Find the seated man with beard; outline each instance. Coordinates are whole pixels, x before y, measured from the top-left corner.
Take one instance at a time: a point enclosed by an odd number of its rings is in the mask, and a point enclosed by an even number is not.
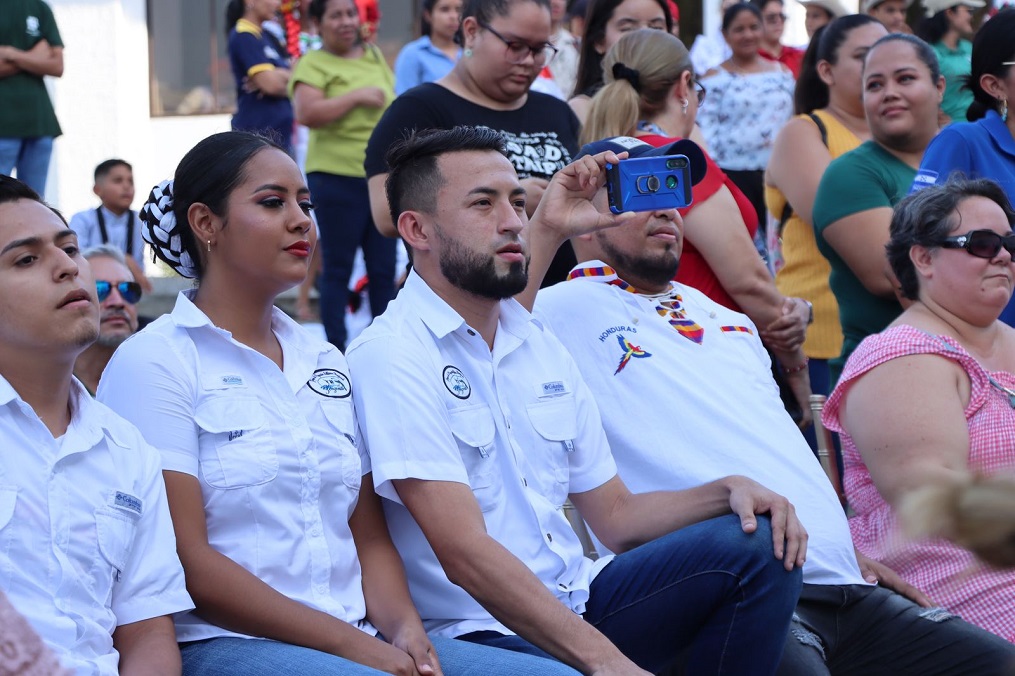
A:
[[[89,262],[95,282],[101,314],[98,339],[79,355],[74,365],[74,373],[92,396],[96,392],[102,373],[117,347],[138,330],[138,319],[137,306],[142,294],[141,285],[137,282],[127,266],[124,255],[117,249],[109,245],[102,245],[84,251],[81,256]]]
[[[586,230],[623,221],[590,204],[606,163],[619,161],[613,152],[571,164],[553,177],[523,238],[526,196],[497,131],[463,127],[417,133],[388,152],[387,198],[400,234],[412,253],[414,268],[401,292],[384,313],[351,344],[347,356],[354,377],[356,410],[394,542],[404,562],[413,598],[429,632],[559,659],[584,673],[644,674],[663,670],[683,658],[689,673],[772,673],[778,663],[798,589],[806,539],[787,501],[754,482],[732,475],[692,489],[633,495],[618,477],[595,403],[567,351],[512,297],[527,288],[528,240],[539,239],[543,265],[556,248],[546,231]],[[582,547],[560,508],[569,496],[595,533],[620,554],[593,562],[583,556]]]
[[[922,596],[888,570],[868,560],[858,560],[843,509],[817,461],[781,402],[768,356],[749,317],[714,302],[696,289],[674,282],[683,246],[682,222],[673,209],[642,212],[619,226],[572,239],[579,262],[566,281],[538,292],[535,317],[554,331],[576,362],[602,413],[602,422],[621,477],[634,491],[692,489],[737,471],[789,497],[808,532],[808,555],[803,567],[804,584],[779,673],[783,675],[816,676],[828,673],[973,675],[1012,674],[1015,646],[937,608],[925,608],[873,582],[889,583],[917,597]],[[578,157],[625,149],[634,157],[652,151],[649,145],[626,136],[588,144]],[[600,188],[592,203],[606,205],[606,191]]]

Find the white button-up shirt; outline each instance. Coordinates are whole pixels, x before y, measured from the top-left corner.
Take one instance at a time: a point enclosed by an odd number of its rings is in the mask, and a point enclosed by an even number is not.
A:
[[[597,260],[576,267],[597,272],[539,291],[535,316],[549,325],[572,354],[601,407],[605,428],[624,482],[635,492],[691,488],[733,474],[743,474],[791,500],[809,535],[807,560],[803,568],[804,581],[813,584],[864,584],[858,568],[845,515],[821,467],[783,405],[771,374],[771,362],[749,317],[715,303],[695,289],[674,282],[667,298],[641,296],[610,283],[618,278],[612,269]],[[679,333],[657,310],[661,300],[672,302],[674,296],[679,297],[680,310],[703,329],[700,343]]]
[[[118,657],[111,640],[116,627],[193,608],[175,546],[175,538],[166,500],[159,456],[132,426],[95,401],[75,379],[71,389],[71,421],[64,435],[56,439],[30,406],[0,376],[0,588],[65,664],[80,674],[118,674]]]
[[[503,301],[492,353],[481,336],[412,272],[405,286],[383,314],[353,342],[347,353],[357,384],[354,397],[373,466],[375,486],[384,500],[390,529],[406,567],[412,596],[428,629],[449,637],[486,629],[512,634],[462,589],[449,581],[420,529],[399,500],[391,481],[408,478],[457,482],[471,486],[489,534],[525,563],[552,593],[575,612],[583,612],[592,576],[610,560],[593,563],[582,555],[582,546],[561,511],[568,493],[596,489],[617,474],[595,404],[570,357],[560,343],[513,300]]]
[[[101,380],[98,397],[133,423],[162,451],[164,469],[196,476],[201,485],[210,545],[286,596],[375,634],[376,630],[367,623],[359,560],[348,522],[358,500],[361,477],[370,470],[357,449],[357,430],[346,361],[336,348],[315,338],[275,308],[271,327],[283,349],[284,371],[263,355],[234,340],[230,333],[217,327],[191,301],[192,290],[181,293],[173,310],[130,338],[116,351]],[[175,618],[180,642],[237,635],[190,613]]]

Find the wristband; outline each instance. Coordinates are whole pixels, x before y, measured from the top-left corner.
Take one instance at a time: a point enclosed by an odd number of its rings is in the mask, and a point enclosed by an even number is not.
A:
[[[809,359],[806,355],[802,363],[794,367],[790,367],[782,366],[784,375],[789,375],[797,373],[802,371],[808,368],[809,363]]]

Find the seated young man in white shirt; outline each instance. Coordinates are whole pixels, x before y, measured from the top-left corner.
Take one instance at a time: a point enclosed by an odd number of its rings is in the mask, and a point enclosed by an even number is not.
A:
[[[75,232],[24,183],[0,175],[0,449],[0,589],[68,668],[87,674],[180,674],[181,664],[170,614],[192,608],[177,555],[157,451],[147,445],[137,430],[90,397],[72,374],[75,358],[98,337],[99,312],[95,284],[78,248]]]
[[[749,317],[714,302],[695,289],[673,281],[682,252],[682,222],[676,210],[643,211],[619,227],[572,239],[579,262],[566,281],[538,292],[535,316],[555,333],[577,363],[602,412],[603,424],[622,479],[635,491],[691,488],[738,471],[790,498],[808,533],[808,556],[803,568],[803,591],[779,673],[806,676],[834,673],[1011,674],[1015,646],[935,608],[926,609],[872,582],[879,580],[930,603],[885,567],[860,556],[853,547],[845,515],[829,481],[781,401],[771,373],[770,360]],[[674,153],[676,144],[659,149],[623,136],[585,145],[581,155],[627,150],[631,156]],[[593,201],[606,205],[606,191],[601,189]]]
[[[687,491],[632,495],[618,477],[594,402],[576,366],[559,343],[512,297],[527,288],[525,192],[503,150],[503,138],[489,129],[461,127],[418,134],[389,151],[388,199],[400,234],[413,254],[414,270],[396,300],[351,344],[347,356],[354,379],[356,409],[394,541],[404,561],[413,598],[429,631],[524,652],[550,655],[587,674],[647,674],[683,660],[689,673],[774,673],[798,593],[806,536],[785,499],[742,477],[727,477]],[[530,237],[546,244],[564,227],[579,230],[621,221],[589,203],[606,162],[619,160],[611,153],[567,166],[550,183],[530,226]],[[587,559],[561,508],[569,496],[597,536],[621,554],[594,562]],[[539,277],[557,247],[540,246]]]

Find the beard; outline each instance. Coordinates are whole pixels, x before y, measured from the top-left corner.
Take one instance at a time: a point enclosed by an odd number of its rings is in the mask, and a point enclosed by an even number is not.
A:
[[[101,332],[95,341],[96,345],[109,348],[116,348],[126,340],[130,335],[118,334],[101,334]]]
[[[443,236],[441,231],[438,227],[436,231],[442,244],[439,262],[441,272],[450,283],[457,288],[480,297],[495,300],[510,298],[524,290],[528,281],[527,269],[530,258],[526,255],[524,263],[518,262],[512,263],[506,273],[497,275],[495,255],[486,256],[469,249],[460,242]]]
[[[651,286],[662,286],[667,284],[675,278],[679,267],[679,258],[672,249],[668,248],[656,256],[642,255],[630,255],[620,251],[600,232],[597,236],[600,247],[606,255],[605,262],[616,270],[619,277],[632,284],[637,288],[647,282]]]

